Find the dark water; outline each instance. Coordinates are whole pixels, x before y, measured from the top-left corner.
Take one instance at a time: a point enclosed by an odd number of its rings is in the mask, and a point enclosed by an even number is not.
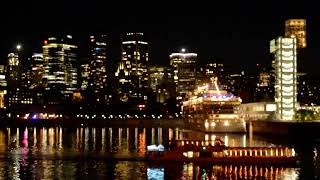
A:
[[[130,158],[135,157],[143,157],[146,151],[146,146],[152,144],[166,144],[169,140],[176,139],[191,139],[189,138],[210,140],[218,136],[222,138],[228,146],[286,146],[287,142],[278,138],[272,138],[250,137],[244,134],[207,134],[181,130],[182,129],[162,128],[79,128],[71,129],[58,128],[8,128],[0,129],[0,179],[94,179],[210,179],[296,179],[317,179],[318,163],[317,148],[313,145],[307,145],[297,146],[297,153],[303,153],[305,158],[301,167],[293,168],[270,166],[239,166],[230,165],[226,166],[206,165],[200,165],[192,163],[178,163],[158,164],[132,160]],[[131,160],[117,160],[110,159],[110,157],[128,158]]]

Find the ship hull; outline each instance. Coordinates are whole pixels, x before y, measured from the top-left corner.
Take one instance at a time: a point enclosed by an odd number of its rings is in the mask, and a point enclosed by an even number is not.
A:
[[[215,133],[246,133],[246,125],[244,121],[239,119],[224,119],[206,118],[185,118],[184,121],[185,127],[189,128],[188,129],[197,131]]]

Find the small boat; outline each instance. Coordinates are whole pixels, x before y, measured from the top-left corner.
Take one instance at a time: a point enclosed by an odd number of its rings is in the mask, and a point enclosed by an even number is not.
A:
[[[221,164],[264,164],[287,165],[297,165],[299,158],[295,155],[294,149],[287,147],[227,147],[224,143],[220,138],[216,138],[214,141],[192,140],[180,140],[172,141],[166,148],[161,145],[157,146],[148,146],[147,153],[147,159],[150,161],[165,161],[188,162],[210,163]]]

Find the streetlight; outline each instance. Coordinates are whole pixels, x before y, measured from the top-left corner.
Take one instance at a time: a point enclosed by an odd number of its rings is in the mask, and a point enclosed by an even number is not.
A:
[[[182,52],[184,53],[186,50],[185,48],[182,48],[181,51]]]
[[[20,50],[21,49],[21,45],[19,43],[16,47],[17,50]]]

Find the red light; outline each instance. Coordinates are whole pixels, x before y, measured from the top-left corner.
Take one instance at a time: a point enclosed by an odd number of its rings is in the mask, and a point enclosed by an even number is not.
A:
[[[46,40],[45,39],[44,44],[47,44],[49,42]]]

